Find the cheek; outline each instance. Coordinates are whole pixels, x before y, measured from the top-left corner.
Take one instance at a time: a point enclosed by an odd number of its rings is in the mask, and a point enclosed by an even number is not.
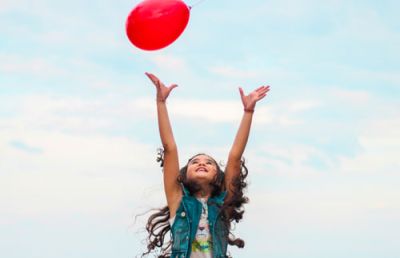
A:
[[[195,174],[194,169],[192,169],[188,168],[187,171],[186,177],[189,179],[192,179],[194,176],[194,172]]]
[[[188,171],[186,176],[188,180],[189,179],[190,180],[194,178],[193,173],[191,173]]]
[[[214,169],[210,170],[211,172],[211,176],[214,177],[217,175],[217,169],[216,168],[212,168]]]

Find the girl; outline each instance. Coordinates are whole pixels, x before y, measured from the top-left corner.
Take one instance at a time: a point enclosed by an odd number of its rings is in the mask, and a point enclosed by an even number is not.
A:
[[[149,233],[147,251],[143,256],[158,248],[160,252],[158,258],[222,258],[227,257],[227,244],[244,247],[244,241],[240,239],[235,239],[230,231],[232,222],[242,220],[243,211],[243,204],[249,200],[243,195],[243,190],[246,186],[245,179],[247,175],[247,169],[242,158],[248,138],[256,102],[264,98],[269,90],[269,86],[262,86],[247,95],[239,88],[244,110],[242,119],[235,139],[229,154],[225,170],[224,172],[212,157],[205,154],[198,154],[192,157],[183,168],[179,169],[178,151],[174,138],[167,111],[166,101],[170,93],[177,85],[166,86],[153,74],[145,73],[156,87],[156,98],[159,132],[163,147],[158,158],[163,168],[163,174],[164,188],[167,201],[167,205],[149,218],[146,229]],[[171,230],[171,240],[164,244],[164,236]]]

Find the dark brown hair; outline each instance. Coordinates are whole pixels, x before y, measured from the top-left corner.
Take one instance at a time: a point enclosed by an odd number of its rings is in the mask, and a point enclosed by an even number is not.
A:
[[[243,217],[244,210],[243,205],[248,202],[248,198],[244,195],[243,191],[247,186],[246,178],[248,174],[248,170],[245,164],[245,160],[242,158],[239,176],[232,182],[233,195],[228,202],[225,202],[221,208],[221,212],[223,213],[224,222],[229,232],[228,244],[243,248],[245,244],[243,240],[234,236],[231,231],[231,225],[240,221]],[[147,238],[147,252],[143,253],[142,257],[154,252],[158,258],[170,258],[171,252],[172,240],[165,241],[165,235],[172,229],[169,223],[170,213],[168,206],[164,207],[159,209],[149,217],[146,227],[146,230],[149,234]],[[195,182],[187,180],[187,168],[190,161],[197,156],[207,154],[199,153],[190,158],[187,164],[180,169],[180,173],[177,179],[180,184],[181,184],[193,195],[199,191],[201,187]],[[211,197],[218,196],[225,190],[224,179],[224,173],[216,161],[212,158],[217,168],[217,174],[213,181],[210,183],[212,187]],[[160,162],[160,166],[163,167],[164,163],[164,153],[162,148],[158,149],[157,162]]]

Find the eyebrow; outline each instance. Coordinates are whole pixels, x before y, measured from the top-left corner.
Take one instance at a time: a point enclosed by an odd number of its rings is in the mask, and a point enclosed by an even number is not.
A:
[[[208,161],[212,161],[210,162],[215,163],[215,161],[209,158],[205,159]],[[199,158],[195,158],[190,161],[191,162],[200,160],[199,159]]]

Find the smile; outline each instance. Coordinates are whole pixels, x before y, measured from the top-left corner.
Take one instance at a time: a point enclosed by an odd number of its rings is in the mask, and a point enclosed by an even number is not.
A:
[[[207,174],[208,170],[202,167],[199,168],[198,168],[194,171],[197,172],[206,172]]]

